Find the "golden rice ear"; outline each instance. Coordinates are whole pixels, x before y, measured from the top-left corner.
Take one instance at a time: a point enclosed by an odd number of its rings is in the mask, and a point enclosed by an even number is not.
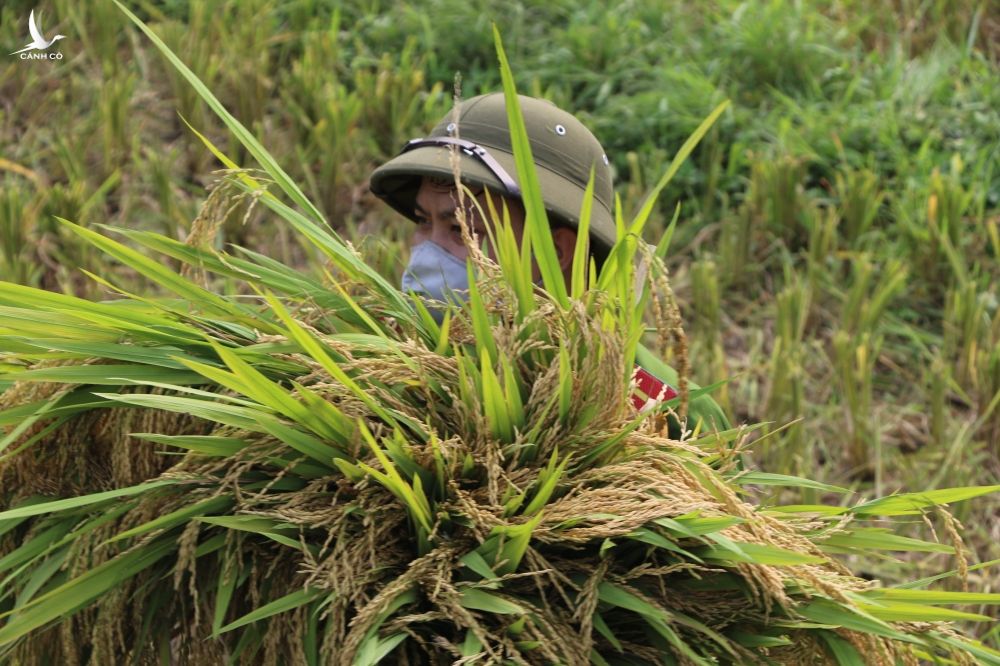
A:
[[[637,252],[635,256],[635,262],[633,288],[634,296],[634,304],[638,305],[642,300],[649,281],[650,272],[654,258],[655,247],[644,243]]]

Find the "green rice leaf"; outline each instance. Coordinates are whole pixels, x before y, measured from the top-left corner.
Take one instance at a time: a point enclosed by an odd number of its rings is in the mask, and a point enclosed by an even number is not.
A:
[[[0,559],[0,572],[4,572],[19,566],[59,547],[68,533],[72,531],[76,521],[72,519],[59,521],[37,533],[17,548]],[[6,587],[11,579],[3,580],[0,587]],[[20,574],[19,570],[15,574]]]
[[[199,435],[179,435],[171,436],[152,433],[130,433],[131,437],[147,440],[161,444],[188,450],[202,455],[220,457],[234,456],[247,447],[249,443],[241,439],[223,436]]]
[[[337,458],[333,460],[335,465],[341,472],[346,477],[352,482],[356,483],[361,481],[366,475],[364,470],[356,465],[342,458]]]
[[[692,515],[688,516],[682,516],[675,519],[665,518],[656,519],[652,521],[678,535],[693,538],[720,531],[727,528],[744,522],[742,518],[731,516],[703,516]]]
[[[774,546],[742,542],[735,542],[738,546],[739,552],[720,545],[694,549],[692,552],[707,561],[760,564],[776,566],[790,566],[808,564],[819,564],[825,562],[824,558],[813,555],[785,549]],[[720,535],[711,535],[717,537]]]
[[[297,343],[311,358],[317,362],[335,379],[345,386],[370,409],[390,425],[398,427],[395,419],[334,362],[318,340],[295,322],[281,303],[271,293],[264,295],[268,303],[287,327],[286,335]]]
[[[217,636],[266,618],[293,610],[317,599],[328,592],[313,588],[304,588],[285,595],[262,606],[219,629],[213,636]]]
[[[25,570],[34,564],[37,559],[45,557],[78,538],[86,536],[101,527],[110,524],[136,506],[136,500],[115,503],[110,506],[104,507],[92,517],[80,519],[85,510],[77,510],[47,517],[41,525],[47,528],[39,534],[34,534],[18,547],[0,560],[0,571],[12,570],[7,578],[0,582],[0,590],[18,580]]]
[[[610,455],[619,448],[627,436],[639,427],[646,419],[646,415],[640,414],[616,433],[597,446],[592,448],[589,452],[580,459],[576,466],[579,468],[587,468],[597,464],[601,458]]]
[[[823,505],[781,505],[766,508],[766,512],[773,514],[795,514],[799,513],[806,514],[815,514],[823,516],[828,516],[841,515],[850,511],[850,507],[842,507]]]
[[[170,479],[162,479],[129,487],[41,503],[35,503],[0,512],[0,521],[44,514],[64,511],[103,502],[109,500],[132,496],[170,485],[176,485],[177,481]]]
[[[818,634],[824,642],[838,665],[839,666],[866,666],[866,662],[863,658],[857,651],[852,644],[833,632],[829,631],[819,631]]]
[[[950,545],[934,543],[895,534],[886,528],[853,528],[847,533],[836,533],[818,542],[825,551],[842,553],[857,552],[863,552],[871,549],[901,551],[954,553],[954,548]]]
[[[925,509],[935,506],[964,500],[1000,491],[1000,484],[990,486],[980,486],[962,487],[933,490],[916,493],[899,494],[870,501],[854,507],[849,511],[857,515],[873,515],[890,516],[919,514]]]
[[[293,192],[286,191],[290,198],[304,209],[313,213],[312,219],[289,207],[280,201],[256,180],[244,173],[239,173],[237,183],[249,192],[263,192],[262,202],[294,227],[301,235],[307,238],[342,270],[352,277],[364,280],[373,286],[391,305],[396,317],[407,320],[412,313],[402,295],[379,274],[351,251],[335,231],[329,228],[309,201],[303,197],[300,201]],[[238,166],[220,151],[203,135],[192,129],[198,138],[229,168],[234,169]],[[260,146],[260,152],[266,157],[263,163],[257,154],[251,151],[273,178],[274,174],[268,167],[281,171],[276,162]],[[256,257],[258,261],[273,267],[281,265],[252,251],[240,248],[241,253]],[[224,114],[223,119],[230,117],[221,104],[215,112]],[[331,293],[320,290],[319,294],[329,297]],[[340,311],[339,306],[332,309]]]
[[[669,224],[660,239],[656,245],[654,255],[665,261],[671,241],[675,232],[677,223],[679,219],[681,207],[680,201],[675,207],[673,216]]]
[[[6,377],[15,381],[53,382],[58,383],[119,386],[142,382],[151,381],[184,385],[194,385],[206,383],[204,378],[198,374],[190,371],[153,366],[104,364],[100,365],[77,365],[32,369],[7,374]]]
[[[525,425],[525,414],[520,385],[514,371],[511,360],[504,355],[500,355],[500,360],[503,376],[503,393],[506,407],[512,428],[516,430],[523,429]]]
[[[589,230],[592,213],[595,182],[595,165],[591,165],[588,181],[583,197],[579,222],[577,226],[577,234],[571,273],[571,297],[576,300],[582,297],[587,284],[586,279],[586,274],[589,258]]]
[[[465,638],[461,647],[461,653],[462,657],[471,657],[480,654],[482,651],[482,644],[473,631],[467,630]]]
[[[419,476],[413,477],[414,486],[409,484],[399,473],[395,465],[385,454],[376,442],[367,427],[359,418],[358,425],[361,433],[385,471],[381,472],[364,463],[357,463],[358,467],[373,477],[400,499],[409,510],[412,517],[428,534],[432,530],[431,520],[433,513],[429,501],[419,485]]]
[[[0,412],[0,425],[5,425],[6,420],[15,425],[0,441],[0,454],[9,446],[16,441],[36,423],[50,413],[55,413],[57,405],[65,402],[64,398],[67,394],[63,391],[59,391],[51,398],[24,406],[22,410],[13,409]],[[24,448],[28,444],[22,444],[20,448]],[[1,460],[6,459],[5,455]],[[62,423],[61,419],[58,423]]]
[[[227,510],[233,506],[235,502],[231,496],[217,496],[176,510],[133,528],[120,533],[105,542],[110,543],[146,534],[155,530],[166,530],[188,522],[193,518],[203,516],[210,513],[216,513]]]
[[[50,350],[68,352],[67,358],[77,358],[84,359],[93,357],[116,360],[145,365],[151,365],[182,370],[186,367],[177,359],[199,360],[186,354],[178,347],[166,344],[157,346],[58,339],[35,339],[7,337],[7,341],[15,341],[28,347],[41,350]]]
[[[461,591],[460,602],[462,606],[471,610],[477,610],[497,614],[523,614],[527,611],[522,607],[510,601],[480,588],[474,587],[467,587]]]
[[[939,580],[954,576],[960,572],[957,568],[946,572],[914,581],[907,582],[894,586],[894,589],[914,589],[923,587]],[[979,570],[1000,564],[1000,558],[998,558],[966,568],[968,572]]]
[[[560,268],[542,196],[529,139],[522,114],[514,80],[497,26],[493,24],[494,41],[500,65],[500,72],[506,104],[508,122],[516,165],[517,177],[522,193],[521,200],[526,212],[525,226],[526,236],[531,236],[531,243],[545,288],[562,308],[568,307],[568,297],[564,278]]]
[[[410,587],[397,593],[385,608],[377,616],[363,639],[354,662],[376,663],[378,655],[382,653],[384,648],[382,644],[383,639],[378,635],[383,622],[404,606],[413,603],[418,599],[414,588]],[[397,641],[386,652],[394,648]]]
[[[978,659],[981,665],[986,666],[1000,666],[1000,652],[983,644],[979,641],[942,634],[935,632],[933,635],[936,640],[942,643],[949,645],[972,655]]]
[[[571,456],[566,456],[561,463],[557,464],[558,454],[558,446],[554,451],[547,467],[539,476],[540,485],[535,495],[524,511],[524,515],[533,515],[541,511],[549,501],[570,460]]]
[[[321,227],[298,212],[273,197],[263,197],[262,202],[295,228],[297,232],[308,239],[341,270],[351,278],[369,285],[386,303],[387,313],[401,321],[413,321],[414,312],[409,299],[375,270],[349,249],[336,233],[325,226]],[[252,188],[246,188],[250,191],[257,191]]]
[[[58,314],[64,319],[69,316],[102,315],[102,321],[117,330],[140,332],[148,336],[160,335],[162,341],[166,342],[178,337],[190,339],[197,334],[185,325],[164,317],[153,308],[140,303],[126,302],[98,303],[68,295],[0,281],[0,304],[37,313]],[[52,337],[52,333],[39,337]]]
[[[54,336],[68,339],[104,342],[117,342],[120,337],[120,331],[96,326],[74,313],[69,312],[63,313],[47,312],[40,309],[14,308],[0,305],[0,333],[10,334],[15,331],[17,337],[49,338]],[[7,327],[11,331],[3,331]]]
[[[406,633],[400,632],[384,638],[375,635],[363,643],[359,651],[354,663],[360,666],[373,666],[379,663],[401,643],[409,637]]]
[[[658,547],[669,551],[676,552],[690,558],[696,562],[700,563],[704,562],[701,558],[686,550],[680,547],[672,541],[650,529],[640,528],[627,535],[632,539]]]
[[[898,640],[911,641],[907,636],[883,621],[865,613],[858,609],[853,609],[829,599],[817,598],[798,609],[798,613],[804,618],[821,624],[844,628]]]
[[[610,666],[610,664],[601,654],[596,651],[596,649],[592,648],[589,655],[591,664],[595,666]]]
[[[902,601],[929,605],[948,604],[1000,604],[1000,593],[970,592],[965,592],[942,590],[922,590],[895,588],[876,588],[859,593],[864,597],[878,601],[883,600]]]
[[[297,532],[298,530],[290,525],[283,524],[268,518],[254,516],[233,515],[196,518],[200,522],[215,525],[234,530],[255,533],[297,550],[303,550],[303,545],[298,541],[287,536],[282,532]]]
[[[472,323],[477,349],[486,353],[491,364],[497,361],[498,353],[492,330],[490,316],[485,307],[471,262],[466,264],[467,277],[469,281],[468,290],[468,310]]]
[[[14,604],[15,611],[23,606],[47,583],[61,570],[71,550],[67,545],[51,555],[35,568],[22,587]]]
[[[262,419],[260,424],[263,429],[293,449],[328,467],[330,466],[335,458],[344,457],[345,454],[330,446],[319,439],[294,427],[286,425],[276,420],[270,420]]]
[[[512,442],[514,436],[513,429],[502,387],[493,369],[491,359],[486,347],[480,347],[480,373],[482,384],[482,401],[484,406],[486,421],[493,435],[504,442]]]
[[[763,633],[752,633],[745,631],[735,630],[729,632],[729,637],[738,644],[747,647],[779,647],[793,644],[792,642],[786,635],[770,635]]]
[[[620,642],[609,627],[603,617],[599,612],[595,611],[592,616],[593,620],[593,626],[604,638],[608,640],[619,653],[623,653],[623,648]]]
[[[214,293],[202,288],[159,263],[112,239],[61,218],[57,217],[67,228],[108,255],[115,258],[166,289],[191,302],[196,303],[210,312],[239,321],[246,319],[253,322],[262,328],[267,328],[267,323],[252,319],[250,314],[232,302]]]
[[[30,516],[20,516],[22,517],[3,520],[0,520],[0,536],[2,536],[24,522]],[[19,507],[24,507],[39,504],[46,502],[48,498],[37,496],[32,496],[24,499],[19,502]]]
[[[573,382],[572,369],[570,358],[564,342],[565,341],[559,340],[559,383],[558,389],[559,407],[559,418],[561,423],[565,423],[571,406]]]
[[[316,604],[310,611],[307,617],[305,634],[303,638],[303,650],[305,654],[306,666],[320,666],[320,648],[319,625],[320,615],[322,611],[322,604]]]
[[[800,477],[787,475],[754,471],[741,474],[733,478],[733,482],[743,485],[759,485],[789,487],[798,487],[809,488],[826,492],[845,493],[850,492],[848,489],[823,483]]]
[[[511,225],[510,212],[506,200],[502,200],[502,208],[498,211],[494,205],[492,198],[486,198],[487,211],[479,211],[484,218],[495,222],[491,225],[486,225],[490,245],[496,248],[497,261],[506,280],[510,283],[516,296],[519,320],[523,321],[526,316],[535,309],[534,286],[531,278],[530,261],[522,261],[530,258],[530,236],[524,236],[520,248]],[[478,201],[469,196],[479,210]]]
[[[413,449],[399,430],[395,430],[391,437],[383,437],[382,442],[389,457],[396,466],[400,469],[403,476],[410,479],[421,476],[421,481],[431,481],[431,477],[426,470],[419,465],[414,458]]]
[[[484,543],[476,550],[498,575],[506,575],[516,571],[529,545],[532,532],[544,516],[544,512],[540,512],[524,523],[516,525],[499,526],[494,528]]]
[[[327,405],[330,411],[323,413],[332,417],[333,425],[320,417],[318,413],[307,407],[297,400],[287,391],[244,360],[234,351],[218,345],[213,345],[214,350],[230,369],[241,385],[245,394],[257,401],[309,428],[322,437],[329,438],[341,441],[345,432],[350,433],[349,419],[326,401],[313,401],[312,405],[314,409],[319,409],[319,403]]]
[[[231,553],[223,551],[218,555],[219,575],[213,612],[212,631],[213,635],[218,635],[225,619],[234,591],[242,581],[242,577],[237,569],[239,564],[239,558]]]
[[[658,634],[662,637],[678,652],[686,657],[690,662],[699,666],[712,666],[714,659],[710,661],[699,654],[685,641],[678,635],[676,631],[663,620],[659,618],[644,615],[643,620]]]
[[[460,559],[461,563],[480,576],[485,579],[495,579],[496,575],[483,557],[477,551],[471,551]]]
[[[873,617],[890,622],[929,622],[974,621],[980,622],[992,620],[988,616],[921,604],[898,601],[880,601],[879,603],[867,604],[859,604],[859,608]]]
[[[390,339],[386,334],[382,326],[363,309],[356,301],[340,284],[337,278],[332,275],[327,269],[324,269],[324,274],[330,284],[332,284],[343,301],[354,315],[373,333],[381,337],[388,342]],[[405,362],[409,362],[409,358],[400,352],[396,355]],[[390,349],[395,350],[395,346],[390,344]]]
[[[725,100],[716,107],[702,122],[683,144],[666,170],[657,183],[647,196],[639,212],[636,216],[629,229],[630,233],[639,234],[647,221],[660,194],[708,131],[729,105],[729,100]]]
[[[174,539],[169,538],[145,544],[140,548],[129,551],[102,564],[34,599],[16,612],[3,614],[0,617],[7,616],[7,621],[0,629],[0,646],[8,644],[36,629],[56,619],[67,615],[79,609],[141,571],[146,569],[176,550],[177,544]]]
[[[209,150],[228,169],[236,171],[241,171],[236,175],[242,182],[250,184],[255,188],[259,187],[258,181],[248,174],[240,170],[240,166],[219,149],[204,135],[188,122],[184,116],[178,113],[182,121],[188,128]]]
[[[165,395],[127,394],[112,394],[98,393],[94,395],[118,402],[155,409],[159,409],[197,416],[212,421],[257,432],[266,432],[263,423],[274,418],[258,408],[224,404],[207,400]]]
[[[671,616],[664,610],[656,607],[625,589],[613,583],[603,580],[598,587],[598,598],[604,602],[642,615],[659,619],[669,618]]]

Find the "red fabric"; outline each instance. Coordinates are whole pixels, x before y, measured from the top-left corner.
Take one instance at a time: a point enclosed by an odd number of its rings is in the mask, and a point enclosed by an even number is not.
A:
[[[666,401],[674,398],[679,394],[674,388],[668,385],[640,366],[636,365],[633,375],[637,386],[631,397],[634,407],[641,410],[650,399]]]

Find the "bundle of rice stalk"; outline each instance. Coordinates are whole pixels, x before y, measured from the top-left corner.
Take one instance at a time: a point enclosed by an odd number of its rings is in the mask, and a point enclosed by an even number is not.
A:
[[[844,552],[872,556],[882,551],[946,552],[962,557],[959,536],[949,545],[893,535],[885,520],[918,515],[998,487],[945,489],[833,506],[754,506],[744,486],[769,482],[840,490],[804,479],[744,472],[736,462],[741,432],[668,434],[669,403],[638,412],[630,400],[629,376],[651,298],[660,328],[675,327],[663,264],[647,253],[654,270],[637,303],[633,275],[640,234],[656,194],[631,224],[620,223],[619,241],[599,273],[578,247],[570,288],[561,281],[547,224],[529,224],[528,241],[519,248],[509,227],[499,223],[493,239],[499,262],[491,263],[469,242],[474,273],[468,303],[449,307],[440,326],[424,305],[397,292],[332,231],[272,158],[145,26],[141,26],[226,122],[300,212],[267,191],[263,177],[235,170],[231,179],[324,254],[332,269],[321,282],[247,249],[226,253],[144,232],[117,230],[127,241],[201,272],[240,282],[261,298],[252,301],[218,294],[114,238],[62,221],[67,228],[170,293],[171,299],[131,295],[101,304],[0,282],[0,350],[12,387],[0,396],[0,490],[6,510],[0,512],[0,662],[19,664],[191,663],[416,664],[459,663],[576,664],[914,664],[922,662],[1000,664],[1000,654],[959,632],[954,623],[989,619],[945,605],[999,603],[1000,595],[925,590],[926,581],[890,589],[854,576],[832,556]],[[497,45],[529,219],[545,221],[511,75],[498,36]],[[723,107],[718,108],[686,144],[657,187],[659,191]],[[543,270],[544,291],[531,284],[530,252]]]

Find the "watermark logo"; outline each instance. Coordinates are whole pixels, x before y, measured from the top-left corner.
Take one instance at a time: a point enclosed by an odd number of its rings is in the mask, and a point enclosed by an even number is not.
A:
[[[50,41],[46,39],[37,25],[34,14],[34,10],[32,10],[29,17],[28,24],[29,31],[32,41],[23,48],[10,54],[11,55],[17,55],[24,60],[60,60],[64,57],[60,51],[48,52],[48,49],[58,40],[66,37],[60,34],[55,35]]]

